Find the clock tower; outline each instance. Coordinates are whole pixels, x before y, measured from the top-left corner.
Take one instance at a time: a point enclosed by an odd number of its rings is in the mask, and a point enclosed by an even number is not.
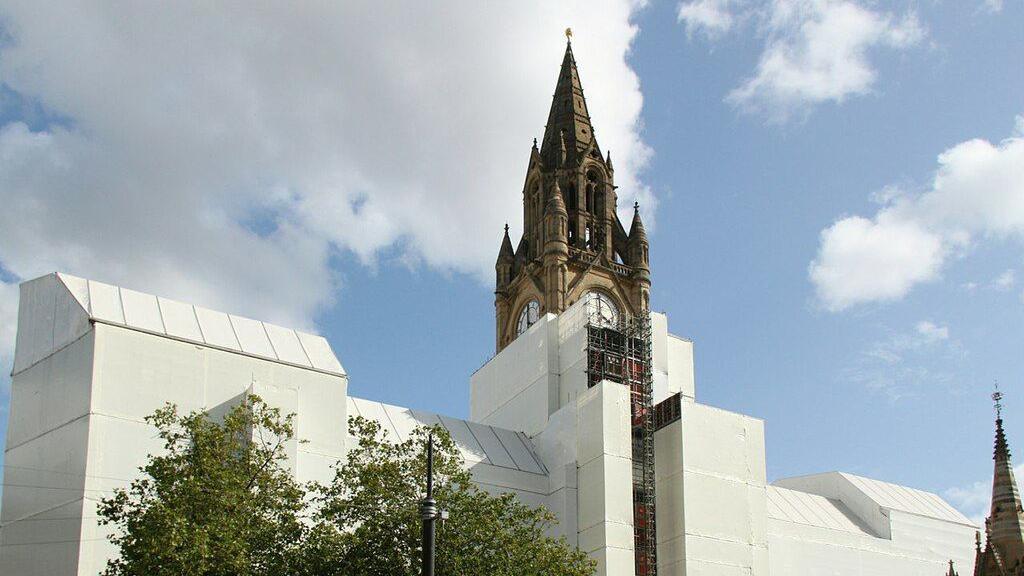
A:
[[[648,243],[637,205],[628,232],[617,216],[617,196],[611,155],[602,153],[595,136],[570,42],[566,48],[541,145],[534,140],[523,188],[523,235],[515,249],[506,228],[496,264],[496,348],[499,352],[545,313],[560,313],[581,298],[588,299],[600,315],[613,323],[622,315],[630,317],[646,312],[649,306],[650,278]]]

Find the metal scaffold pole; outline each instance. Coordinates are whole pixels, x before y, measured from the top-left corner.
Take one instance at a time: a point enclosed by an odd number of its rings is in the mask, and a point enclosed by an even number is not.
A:
[[[651,332],[649,317],[645,314],[634,318],[621,319],[611,324],[604,318],[591,316],[587,326],[587,350],[589,387],[606,380],[629,386],[630,392],[632,447],[632,472],[635,572],[636,576],[655,576],[657,572],[656,557],[654,422]]]

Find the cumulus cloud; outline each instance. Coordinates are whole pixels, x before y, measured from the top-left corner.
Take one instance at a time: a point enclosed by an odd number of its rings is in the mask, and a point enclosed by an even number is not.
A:
[[[608,0],[601,5],[528,2],[507,6],[444,3],[390,4],[215,5],[204,2],[116,5],[100,1],[60,6],[37,2],[7,2],[0,11],[6,39],[0,48],[0,76],[4,89],[23,104],[45,111],[44,120],[13,121],[0,128],[0,265],[20,279],[61,270],[291,325],[309,327],[333,299],[340,282],[330,263],[334,254],[349,253],[371,264],[385,248],[394,248],[400,258],[489,280],[504,220],[518,228],[520,189],[532,138],[541,135],[564,46],[563,27],[576,27],[574,47],[601,145],[613,151],[623,207],[638,197],[647,208],[655,203],[638,176],[650,153],[640,135],[641,87],[624,59],[637,30],[629,21],[640,2]],[[10,314],[13,288],[0,293],[0,314]]]
[[[684,23],[688,34],[692,35],[698,32],[704,33],[708,38],[713,39],[731,30],[736,22],[737,16],[734,12],[743,0],[694,0],[681,3],[678,10],[678,20]]]
[[[869,58],[869,51],[882,47],[901,49],[917,44],[924,36],[924,31],[913,12],[901,16],[872,10],[853,1],[841,0],[775,0],[766,28],[767,40],[755,73],[727,96],[727,100],[741,109],[765,114],[774,120],[784,120],[803,107],[824,102],[842,102],[849,97],[868,93],[875,84],[877,73]]]
[[[903,220],[884,213],[872,220],[856,216],[844,218],[821,232],[818,256],[810,267],[809,275],[817,290],[819,299],[830,311],[839,311],[861,302],[870,301],[889,301],[901,298],[916,284],[936,278],[947,254],[942,239],[915,222]]]
[[[765,41],[755,72],[727,95],[726,100],[741,110],[764,115],[772,121],[783,122],[797,112],[805,113],[815,105],[827,102],[840,103],[850,97],[869,93],[875,85],[878,74],[871,60],[872,52],[884,48],[902,50],[920,43],[926,33],[913,11],[899,14],[876,9],[873,4],[854,0],[767,0],[744,2],[725,0],[695,0],[680,4],[679,17],[690,35],[699,30],[712,40],[735,28],[735,22],[751,20]]]
[[[809,266],[809,275],[820,301],[827,310],[840,311],[861,303],[898,300],[903,297],[915,286],[938,278],[952,254],[965,254],[972,243],[987,239],[1024,239],[1024,137],[1015,135],[998,143],[975,139],[958,144],[939,155],[937,169],[930,187],[920,194],[895,194],[873,217],[849,216],[841,218],[821,232],[817,256]]]

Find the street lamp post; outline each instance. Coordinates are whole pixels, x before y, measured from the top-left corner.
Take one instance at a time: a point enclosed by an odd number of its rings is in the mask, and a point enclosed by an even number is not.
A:
[[[433,442],[432,433],[428,435],[426,497],[420,503],[419,509],[422,522],[422,552],[421,563],[423,576],[434,576],[435,538],[435,520],[438,515],[436,502],[433,498]]]

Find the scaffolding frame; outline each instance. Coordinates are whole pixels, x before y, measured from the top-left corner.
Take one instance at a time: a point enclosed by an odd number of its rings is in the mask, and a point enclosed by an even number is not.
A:
[[[592,387],[605,379],[628,386],[631,412],[633,512],[635,572],[636,576],[656,576],[657,570],[655,503],[655,488],[654,423],[651,326],[649,315],[645,314],[629,318],[618,318],[614,322],[591,312],[587,322],[587,361],[588,387]]]

